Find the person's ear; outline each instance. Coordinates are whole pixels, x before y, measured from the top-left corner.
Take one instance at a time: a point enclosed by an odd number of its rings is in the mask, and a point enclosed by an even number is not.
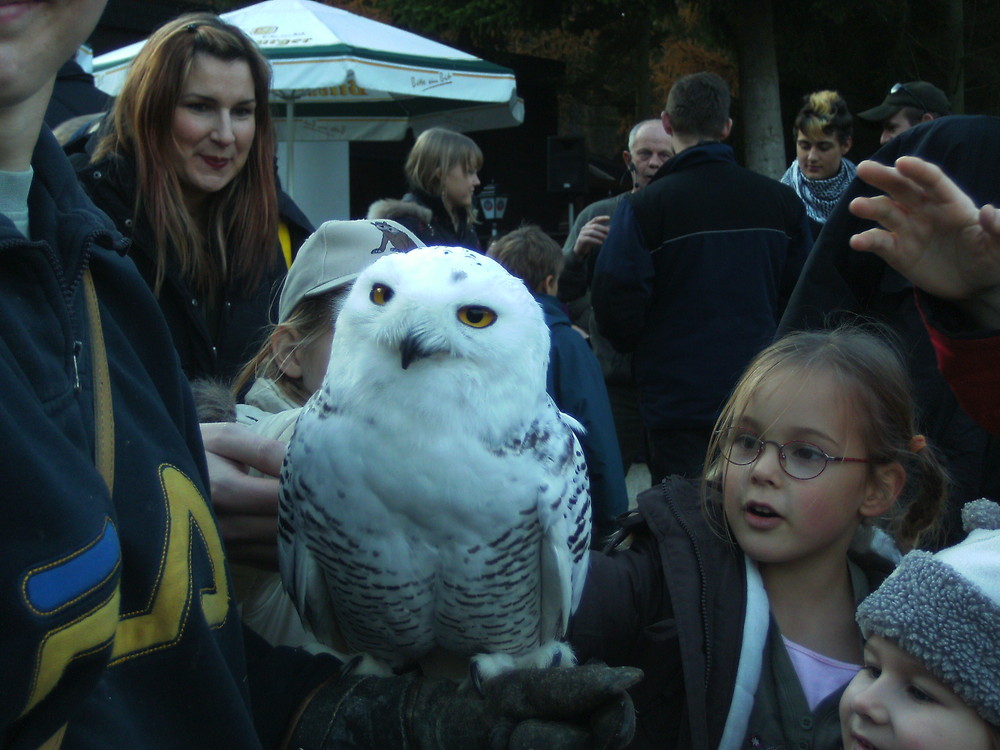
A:
[[[297,331],[290,326],[280,325],[272,333],[270,339],[270,347],[278,368],[289,377],[297,379],[302,377],[302,366],[298,357],[298,350],[301,339]]]
[[[859,510],[863,517],[872,518],[884,515],[890,511],[906,483],[906,471],[899,462],[876,465],[866,488],[866,495]]]
[[[558,278],[553,274],[548,274],[540,286],[539,292],[552,296],[556,296],[558,289]]]
[[[843,144],[841,144],[841,150],[842,156],[846,155],[849,151],[853,144],[852,137],[848,136]]]
[[[732,128],[733,122],[732,118],[727,118],[727,121],[721,132],[721,136],[720,140],[725,140],[730,134]]]
[[[661,114],[661,120],[665,131],[668,135],[673,136],[673,132],[669,116],[667,112],[663,111]]]

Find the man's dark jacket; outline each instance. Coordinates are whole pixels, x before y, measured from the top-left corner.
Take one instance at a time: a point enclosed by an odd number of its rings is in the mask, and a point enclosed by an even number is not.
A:
[[[634,351],[634,367],[642,401],[641,411],[644,424],[651,429],[688,429],[711,425],[737,378],[753,356],[770,342],[812,243],[803,205],[791,188],[737,165],[730,147],[712,141],[686,149],[665,164],[648,187],[624,199],[613,217],[610,232],[598,257],[592,291],[593,308],[600,330],[621,351]]]

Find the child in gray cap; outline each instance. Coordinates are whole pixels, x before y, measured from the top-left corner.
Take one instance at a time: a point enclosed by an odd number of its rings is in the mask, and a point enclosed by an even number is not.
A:
[[[963,523],[969,535],[963,542],[938,552],[913,551],[906,555],[891,576],[859,606],[856,617],[866,639],[864,667],[846,688],[840,706],[844,750],[917,750],[921,748],[996,750],[1000,747],[1000,506],[989,500],[976,500],[963,508]]]
[[[236,421],[249,426],[261,436],[283,441],[289,440],[301,407],[322,382],[327,369],[338,306],[361,271],[389,252],[404,252],[424,244],[398,223],[387,220],[328,221],[304,242],[287,274],[279,301],[279,319],[256,357],[244,367],[232,389],[238,394],[252,383],[242,403],[236,405]],[[245,624],[274,645],[300,646],[314,652],[332,650],[317,642],[303,626],[290,598],[283,591],[278,573],[251,565],[231,565],[235,592]]]

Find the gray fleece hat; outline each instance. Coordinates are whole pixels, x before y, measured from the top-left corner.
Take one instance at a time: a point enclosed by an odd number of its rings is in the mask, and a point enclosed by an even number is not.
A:
[[[287,274],[279,299],[279,322],[285,322],[293,310],[302,300],[316,296],[353,282],[361,272],[385,254],[391,252],[406,252],[415,247],[421,247],[425,244],[398,222],[387,220],[357,220],[353,221],[329,221],[323,224],[301,245]]]
[[[962,511],[963,526],[969,535],[963,542],[933,554],[923,551],[913,551],[904,556],[896,570],[858,607],[857,620],[865,637],[875,634],[890,640],[919,661],[992,725],[1000,725],[1000,505],[982,498],[966,504]]]

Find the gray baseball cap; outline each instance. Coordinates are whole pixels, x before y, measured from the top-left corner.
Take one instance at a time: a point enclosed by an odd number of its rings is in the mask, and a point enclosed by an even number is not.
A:
[[[406,252],[416,247],[423,247],[424,243],[399,223],[389,220],[330,221],[321,225],[300,247],[287,274],[279,299],[279,322],[285,321],[300,302],[353,282],[362,271],[385,254],[393,252]]]

